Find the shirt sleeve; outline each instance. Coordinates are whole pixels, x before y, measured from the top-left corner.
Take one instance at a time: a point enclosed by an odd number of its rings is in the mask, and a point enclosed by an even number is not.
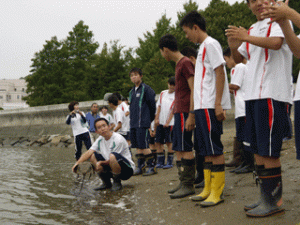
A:
[[[155,94],[154,90],[150,87],[148,87],[146,93],[145,91],[147,104],[148,105],[150,112],[150,121],[153,121],[155,117],[156,109]]]
[[[119,122],[123,123],[123,111],[121,110],[116,110],[115,115],[115,121],[117,125]]]
[[[225,63],[225,61],[223,55],[222,49],[220,45],[217,41],[215,41],[210,43],[206,45],[207,50],[206,53],[210,62],[211,65],[214,70],[221,65],[224,65]]]
[[[157,102],[156,107],[162,106],[161,105],[162,98],[163,92],[164,91],[162,91],[159,96],[159,98]]]
[[[275,22],[276,23],[272,23],[270,37],[280,37],[284,38],[284,35],[281,28],[280,28],[279,24]]]
[[[190,77],[194,76],[195,72],[195,68],[193,64],[190,60],[186,60],[183,65],[182,68],[182,69],[183,78],[184,76],[187,81]]]
[[[234,74],[231,79],[231,84],[237,85],[237,86],[241,87],[244,79],[245,73],[245,66],[241,65],[237,65],[234,69],[235,69]]]
[[[117,136],[119,137],[115,138],[114,142],[115,146],[112,150],[112,152],[115,152],[121,155],[122,155],[122,154],[126,149],[127,147],[128,149],[128,145],[126,141],[122,136]]]
[[[95,139],[97,140],[94,142],[90,148],[91,149],[95,151],[100,151],[100,147],[99,149],[100,143],[99,144],[101,137],[97,138],[99,139]]]
[[[246,42],[243,42],[239,48],[238,47],[238,52],[246,59],[248,60],[248,55],[246,47]]]

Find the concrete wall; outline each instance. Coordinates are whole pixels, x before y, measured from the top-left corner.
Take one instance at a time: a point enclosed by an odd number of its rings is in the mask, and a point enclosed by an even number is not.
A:
[[[36,137],[44,135],[53,135],[51,134],[68,135],[66,134],[72,135],[72,131],[71,126],[66,124],[66,118],[69,113],[68,104],[59,104],[57,105],[52,105],[36,107],[33,107],[22,109],[4,110],[0,111],[0,137],[4,138],[11,137]],[[85,112],[85,113],[89,111],[92,103],[96,102],[100,106],[107,105],[107,101],[100,100],[96,101],[79,102],[80,110]],[[234,109],[226,111],[226,118],[225,124],[231,123],[234,119]]]
[[[39,136],[51,134],[62,134],[60,135],[68,134],[72,135],[72,131],[71,126],[66,124],[66,118],[69,113],[68,104],[59,104],[57,105],[52,105],[36,107],[32,107],[23,109],[4,110],[0,111],[0,137],[20,137]],[[101,106],[107,104],[102,100],[98,101],[94,101],[80,102],[79,105],[81,111],[87,112],[90,110],[91,104],[95,102]]]

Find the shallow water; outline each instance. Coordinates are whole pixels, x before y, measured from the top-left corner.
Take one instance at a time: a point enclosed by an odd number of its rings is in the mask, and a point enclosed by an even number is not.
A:
[[[41,148],[25,148],[21,147],[9,148],[1,147],[0,168],[0,218],[1,224],[98,224],[149,224],[141,218],[137,208],[137,197],[135,193],[134,187],[129,181],[123,183],[124,189],[121,191],[113,194],[109,191],[100,192],[93,189],[101,183],[98,177],[94,175],[88,180],[86,178],[81,191],[82,179],[77,179],[76,175],[72,173],[71,169],[74,162],[73,153],[73,149]]]

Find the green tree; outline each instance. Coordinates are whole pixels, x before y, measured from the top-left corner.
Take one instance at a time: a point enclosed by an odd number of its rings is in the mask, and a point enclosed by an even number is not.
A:
[[[54,104],[69,102],[73,100],[82,101],[90,99],[89,95],[85,86],[89,72],[91,72],[91,64],[90,62],[93,58],[98,47],[98,43],[93,41],[93,33],[88,30],[88,26],[84,25],[82,20],[78,23],[69,34],[66,40],[58,41],[56,36],[54,37],[44,45],[42,50],[35,54],[35,56],[32,60],[31,70],[29,75],[25,78],[27,83],[27,90],[28,96],[24,97],[24,99],[30,106],[34,106]]]

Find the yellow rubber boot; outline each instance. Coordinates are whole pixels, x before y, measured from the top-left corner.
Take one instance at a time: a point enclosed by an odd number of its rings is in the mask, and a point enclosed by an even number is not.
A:
[[[214,165],[212,166],[211,179],[211,192],[207,199],[204,201],[200,203],[200,206],[205,207],[213,206],[218,204],[224,201],[223,196],[223,191],[225,184],[225,168],[224,164],[220,164],[222,165]]]
[[[210,163],[203,163],[204,165],[203,164],[204,171],[203,169],[204,175],[204,188],[202,192],[199,195],[193,196],[191,198],[192,201],[202,201],[204,200],[210,195],[211,191],[211,169],[212,163],[208,162]]]

